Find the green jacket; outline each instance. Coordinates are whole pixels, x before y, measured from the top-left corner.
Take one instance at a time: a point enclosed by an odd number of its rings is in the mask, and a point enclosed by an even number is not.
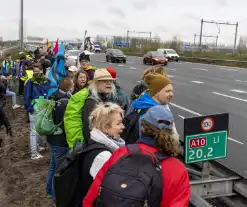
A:
[[[81,116],[84,105],[89,93],[87,88],[84,88],[75,94],[70,98],[67,106],[66,109],[64,117],[64,125],[66,136],[67,141],[69,148],[73,148],[73,147],[75,143],[78,139],[82,142],[84,142],[83,131],[82,132],[83,127],[82,116]]]

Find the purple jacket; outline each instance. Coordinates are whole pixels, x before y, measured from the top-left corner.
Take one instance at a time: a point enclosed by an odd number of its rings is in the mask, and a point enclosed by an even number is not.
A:
[[[24,76],[25,76],[25,71],[27,66],[31,65],[31,62],[25,59],[22,60],[18,63],[16,65],[17,77],[20,78]]]

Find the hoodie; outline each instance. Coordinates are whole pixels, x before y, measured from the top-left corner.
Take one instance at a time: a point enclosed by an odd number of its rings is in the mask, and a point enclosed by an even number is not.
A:
[[[94,71],[95,73],[96,68],[90,65],[91,66],[87,66],[89,67],[83,69],[86,73],[87,71],[88,77],[89,75],[89,80],[93,80],[94,76]]]

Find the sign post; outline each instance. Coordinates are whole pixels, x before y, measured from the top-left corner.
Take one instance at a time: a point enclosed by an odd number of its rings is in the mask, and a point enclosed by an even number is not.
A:
[[[184,142],[185,164],[189,164],[197,162],[213,160],[221,158],[225,158],[227,155],[228,133],[229,125],[229,116],[228,112],[223,114],[219,114],[206,116],[187,118],[184,119]],[[204,165],[205,167],[208,165]]]

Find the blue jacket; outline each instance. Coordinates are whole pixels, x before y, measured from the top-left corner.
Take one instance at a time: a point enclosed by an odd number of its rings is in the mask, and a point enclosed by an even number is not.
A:
[[[33,113],[34,109],[33,108],[32,102],[34,99],[38,99],[40,96],[44,96],[45,99],[47,99],[48,90],[50,89],[50,83],[48,82],[46,82],[42,84],[37,84],[30,81],[33,79],[29,79],[26,83],[24,89],[24,100],[25,108],[29,113]]]
[[[133,110],[134,109],[145,109],[150,108],[157,105],[161,105],[160,104],[153,100],[151,96],[146,92],[144,94],[139,97],[139,99],[134,100],[132,103]]]

